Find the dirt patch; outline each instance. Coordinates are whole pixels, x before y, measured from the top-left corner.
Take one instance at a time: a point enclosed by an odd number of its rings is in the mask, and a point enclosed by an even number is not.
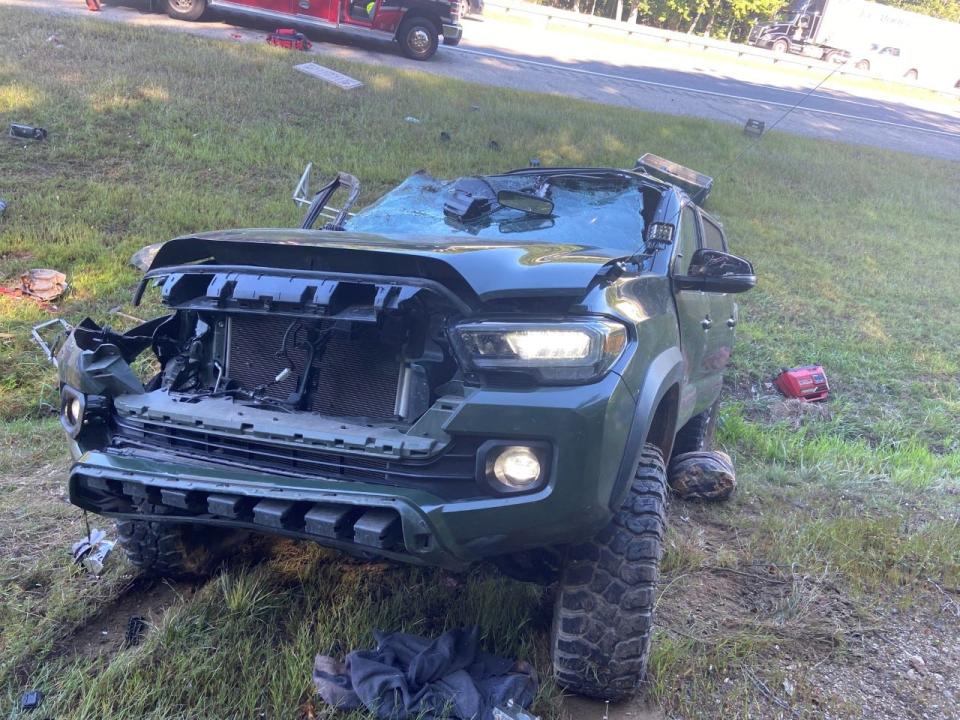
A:
[[[190,583],[183,583],[139,578],[132,581],[122,593],[112,603],[59,643],[54,655],[61,658],[94,660],[102,656],[111,657],[124,647],[130,617],[142,617],[146,624],[144,636],[154,628],[168,609],[179,602],[190,599],[196,591],[196,586]]]
[[[903,718],[960,718],[960,597],[935,586],[910,588],[910,593],[868,601],[854,596],[832,572],[814,575],[749,557],[742,542],[744,530],[715,522],[699,507],[675,502],[671,512],[674,561],[663,576],[657,610],[660,643],[681,648],[682,656],[668,656],[657,697],[670,717],[790,717],[898,719]]]

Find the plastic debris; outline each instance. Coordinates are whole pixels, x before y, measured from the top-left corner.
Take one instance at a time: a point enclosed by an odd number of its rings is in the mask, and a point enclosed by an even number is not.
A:
[[[49,302],[61,297],[68,287],[65,274],[56,270],[41,268],[28,270],[20,276],[21,285],[20,287],[24,294],[45,302]]]
[[[114,541],[108,540],[104,531],[94,528],[90,530],[88,536],[72,545],[72,554],[76,562],[84,567],[94,575],[98,575],[103,571],[104,563],[115,545]]]
[[[445,131],[441,131],[439,139],[443,142],[448,142],[452,139],[450,133],[449,133]]]
[[[42,692],[35,690],[28,690],[21,695],[20,706],[21,711],[31,711],[37,709],[40,705],[44,696]]]
[[[413,124],[420,124],[421,122],[418,118],[411,116],[407,116],[405,119],[406,122]]]
[[[480,106],[478,105],[471,105],[470,108],[470,110],[475,112],[480,110]]]
[[[147,621],[143,616],[137,615],[129,617],[124,642],[124,647],[133,647],[139,644],[148,627]]]
[[[541,166],[541,160],[538,158],[531,158],[529,161],[529,167],[533,168],[537,168]]]
[[[335,85],[340,88],[347,90],[357,88],[363,86],[362,82],[344,74],[322,66],[316,63],[311,62],[301,64],[294,66],[295,70]]]
[[[0,218],[1,216],[2,218],[5,213],[8,206],[8,204],[5,200],[1,199],[0,200]]]
[[[48,134],[44,128],[36,127],[20,123],[11,123],[9,127],[9,133],[11,137],[18,138],[36,140],[42,140],[46,138]]]
[[[164,243],[158,242],[143,247],[132,255],[129,262],[134,267],[142,272],[146,272],[150,267],[159,250]]]
[[[501,149],[501,147],[498,141],[494,140],[490,140],[488,144],[488,147],[492,150],[499,152]]]

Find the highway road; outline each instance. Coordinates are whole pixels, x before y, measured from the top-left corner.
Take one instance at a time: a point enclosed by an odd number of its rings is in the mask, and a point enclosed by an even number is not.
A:
[[[309,33],[317,41],[312,52],[377,64],[383,63],[491,85],[556,94],[661,113],[702,117],[741,125],[749,118],[759,119],[781,131],[830,140],[869,145],[951,160],[960,160],[960,100],[955,96],[937,96],[897,87],[867,87],[838,75],[830,77],[745,63],[718,53],[687,49],[672,50],[593,33],[552,30],[492,17],[481,20],[465,20],[464,40],[458,48],[442,47],[433,60],[421,64],[401,57],[392,43],[316,31]],[[185,31],[222,39],[261,41],[267,25],[251,25],[241,18],[223,18],[197,23],[174,22],[162,15],[141,13],[135,5],[107,5],[102,13],[87,13],[81,0],[0,0],[0,22],[4,6],[30,7],[46,11]]]

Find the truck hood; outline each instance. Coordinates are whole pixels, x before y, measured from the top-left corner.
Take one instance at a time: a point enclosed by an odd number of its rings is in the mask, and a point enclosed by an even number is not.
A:
[[[242,229],[206,233],[177,238],[160,245],[149,267],[150,272],[183,265],[200,263],[268,269],[301,270],[422,278],[442,283],[470,304],[512,297],[583,297],[599,270],[623,256],[618,251],[585,245],[548,243],[536,240],[503,242],[486,239],[439,238],[431,242],[338,231],[277,229]]]

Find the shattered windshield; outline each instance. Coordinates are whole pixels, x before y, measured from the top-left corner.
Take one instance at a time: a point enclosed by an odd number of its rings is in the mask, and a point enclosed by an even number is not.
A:
[[[493,176],[442,181],[423,173],[417,173],[346,223],[346,229],[360,233],[387,234],[392,238],[422,241],[426,238],[471,238],[508,241],[525,240],[562,244],[592,246],[632,252],[643,246],[644,231],[660,200],[660,191],[638,179],[620,174],[532,174]],[[546,216],[500,206],[495,199],[499,191],[513,191],[547,199],[553,203],[553,212]],[[479,203],[477,212],[451,214],[448,207],[458,199],[474,199],[482,194],[487,204]],[[478,192],[472,196],[459,192],[467,187]]]

